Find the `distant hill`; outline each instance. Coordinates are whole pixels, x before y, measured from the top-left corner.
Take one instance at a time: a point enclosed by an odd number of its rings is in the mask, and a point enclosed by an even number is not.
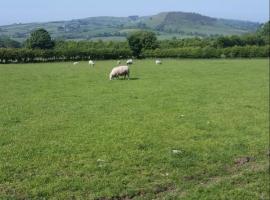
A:
[[[124,39],[128,33],[137,30],[148,30],[155,31],[161,39],[176,37],[180,38],[197,36],[202,37],[213,35],[230,35],[234,34],[238,35],[250,32],[255,32],[260,27],[260,23],[245,21],[221,19],[204,16],[196,13],[174,12],[164,12],[156,15],[139,17],[140,16],[118,17],[92,17],[67,21],[58,21],[43,23],[11,24],[13,25],[0,26],[0,35],[5,35],[17,40],[22,41],[26,39],[34,29],[40,28],[44,28],[52,34],[53,38],[78,40],[93,39],[118,40]]]

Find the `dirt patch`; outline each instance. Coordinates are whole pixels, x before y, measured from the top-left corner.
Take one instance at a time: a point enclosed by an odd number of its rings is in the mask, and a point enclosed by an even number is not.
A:
[[[234,164],[238,166],[241,166],[247,163],[255,160],[255,158],[253,157],[248,156],[244,157],[241,157],[234,160]]]

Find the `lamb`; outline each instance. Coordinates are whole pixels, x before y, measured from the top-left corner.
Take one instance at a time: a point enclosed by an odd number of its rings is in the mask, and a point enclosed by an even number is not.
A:
[[[132,59],[129,59],[129,61],[128,59],[126,63],[128,64],[126,65],[133,64],[133,60]]]
[[[75,65],[79,64],[79,62],[74,62],[73,65]]]
[[[111,72],[109,76],[109,79],[112,80],[114,78],[118,78],[120,76],[124,76],[125,79],[127,75],[128,79],[129,79],[129,71],[130,73],[129,68],[128,66],[117,66],[119,67],[114,67]]]
[[[96,64],[91,60],[89,60],[89,65],[94,66]]]
[[[157,65],[162,64],[161,60],[156,60],[155,62]]]
[[[121,63],[121,61],[119,59],[117,62],[117,65],[120,65]]]

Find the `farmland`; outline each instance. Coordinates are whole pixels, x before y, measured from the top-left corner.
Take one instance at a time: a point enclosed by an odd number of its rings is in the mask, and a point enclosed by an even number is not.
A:
[[[84,61],[75,66],[70,63],[14,64],[0,65],[0,199],[185,199],[267,199],[269,188],[268,164],[269,140],[269,68],[267,59],[252,59],[188,60],[164,59],[162,65],[155,65],[153,60],[137,60],[131,67],[131,80],[108,81],[108,74],[117,61],[98,61],[93,69]]]

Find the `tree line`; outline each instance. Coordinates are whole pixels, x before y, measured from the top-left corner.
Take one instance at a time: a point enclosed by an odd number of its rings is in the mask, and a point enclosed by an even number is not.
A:
[[[238,58],[269,57],[269,22],[267,22],[255,33],[251,34],[247,34],[240,36],[222,36],[203,38],[196,37],[192,38],[178,39],[174,38],[170,40],[157,40],[156,33],[145,31],[141,31],[133,33],[128,36],[126,41],[69,41],[53,40],[48,32],[43,29],[39,29],[32,32],[30,37],[22,44],[6,37],[0,37],[0,63],[5,63],[16,62],[20,63],[27,62],[42,62],[65,61],[85,60],[92,59],[96,60],[103,59],[124,59],[132,57],[141,58],[146,58],[150,57],[155,58]]]

